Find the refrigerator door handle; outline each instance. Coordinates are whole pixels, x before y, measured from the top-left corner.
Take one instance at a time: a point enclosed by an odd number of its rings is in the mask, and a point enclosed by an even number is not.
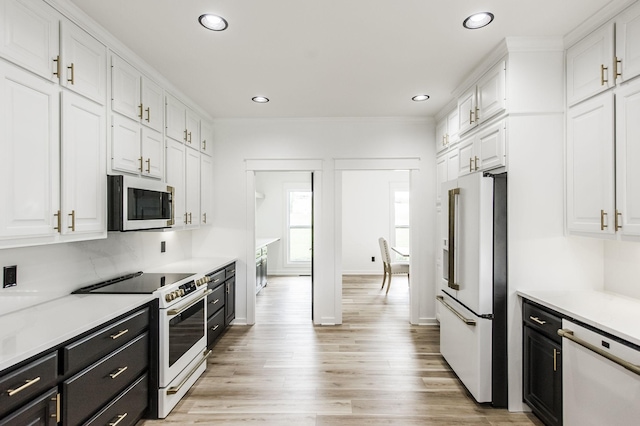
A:
[[[469,319],[465,317],[454,308],[446,302],[445,301],[443,296],[439,295],[435,297],[448,309],[462,321],[466,324],[472,326],[476,326],[476,321],[472,319]]]
[[[448,191],[448,242],[449,246],[448,255],[448,287],[454,290],[459,290],[460,286],[456,282],[455,270],[456,268],[456,225],[457,219],[456,202],[456,198],[460,193],[460,188],[453,188]]]

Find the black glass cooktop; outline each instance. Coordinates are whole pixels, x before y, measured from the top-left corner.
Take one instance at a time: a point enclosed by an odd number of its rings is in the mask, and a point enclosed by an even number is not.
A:
[[[175,283],[195,274],[193,273],[146,273],[139,272],[132,274],[106,281],[79,289],[72,293],[91,293],[114,294],[123,294],[127,293],[134,294],[149,294],[161,288]]]

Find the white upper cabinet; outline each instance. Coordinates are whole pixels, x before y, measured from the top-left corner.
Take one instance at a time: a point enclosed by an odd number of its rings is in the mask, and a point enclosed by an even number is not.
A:
[[[637,167],[640,163],[640,80],[636,80],[625,86],[616,94],[616,183],[617,207],[614,225],[621,235],[640,236],[640,167]]]
[[[137,122],[116,114],[112,115],[112,148],[111,152],[112,160],[112,169],[114,170],[136,174],[142,174],[144,159],[141,154],[141,129]]]
[[[197,228],[200,224],[200,212],[201,190],[200,180],[201,176],[200,167],[201,156],[199,152],[191,149],[186,149],[186,164],[185,168],[186,174],[185,178],[186,198],[186,206],[185,210],[186,214],[186,228]]]
[[[193,111],[180,101],[171,95],[166,95],[166,135],[175,140],[180,141],[194,149],[199,150],[201,142],[200,137],[200,119]]]
[[[143,159],[143,165],[142,176],[151,177],[161,179],[164,177],[164,146],[162,133],[153,130],[149,128],[143,127],[141,135],[141,156]]]
[[[201,164],[200,169],[201,176],[200,183],[201,181],[200,194],[200,221],[201,225],[211,225],[213,222],[213,215],[214,199],[213,184],[214,174],[213,159],[203,154],[200,159]]]
[[[101,43],[72,22],[63,19],[61,29],[61,61],[60,84],[102,105],[106,103],[106,66],[107,51],[106,46]]]
[[[448,156],[446,153],[436,158],[436,205],[441,205],[442,193],[442,183],[448,181],[448,176],[447,174],[448,170]]]
[[[474,145],[475,137],[469,137],[460,141],[458,148],[458,165],[457,176],[463,176],[469,174],[476,171],[477,160],[477,156],[474,149]]]
[[[58,231],[59,201],[59,89],[57,85],[0,60],[0,156],[4,164],[0,167],[1,191],[3,201],[0,205],[0,239],[21,237],[53,237]]]
[[[183,229],[188,223],[188,217],[186,214],[186,180],[185,168],[186,160],[186,148],[182,143],[167,138],[166,143],[166,183],[174,188],[174,195],[173,199],[174,205],[174,224],[173,229]]]
[[[506,165],[505,149],[506,143],[506,120],[501,120],[482,128],[477,132],[461,141],[458,147],[459,159],[458,175],[461,176],[475,172],[493,169]]]
[[[106,236],[106,186],[106,149],[105,108],[83,97],[70,92],[63,92],[62,97],[61,165],[61,200],[62,228],[61,233],[74,238],[82,234],[94,234]]]
[[[640,75],[640,3],[636,3],[618,17],[615,21],[616,41],[616,58],[615,71],[616,83],[628,81],[636,76]]]
[[[0,55],[25,68],[49,80],[58,81],[57,77],[60,33],[60,15],[43,1],[25,0],[3,0],[0,4]]]
[[[569,109],[567,119],[567,226],[570,231],[593,233],[597,235],[609,235],[614,233],[615,199],[614,162],[614,97],[612,92],[606,92],[579,104]]]
[[[458,133],[462,134],[487,121],[506,110],[506,61],[501,61],[484,74],[477,83],[464,93],[458,100]]]
[[[210,123],[203,120],[201,120],[200,129],[200,136],[201,142],[200,149],[201,153],[208,155],[212,155],[213,149],[213,136],[214,132],[213,127]]]
[[[458,142],[459,138],[459,122],[458,109],[456,108],[448,114],[446,118],[447,122],[446,142],[448,146],[452,145]]]
[[[614,24],[610,23],[603,26],[567,50],[566,56],[567,74],[567,104],[572,105],[608,89],[615,85],[615,72],[612,67],[614,66]]]
[[[141,74],[138,70],[116,55],[112,55],[111,59],[112,85],[112,110],[157,131],[162,133],[164,111],[163,92],[161,87]]]
[[[436,145],[436,152],[440,152],[444,150],[448,147],[447,142],[447,121],[445,117],[436,124],[435,134],[436,140],[435,139]]]

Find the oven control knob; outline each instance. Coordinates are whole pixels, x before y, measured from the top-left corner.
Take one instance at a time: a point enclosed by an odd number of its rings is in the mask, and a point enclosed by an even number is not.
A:
[[[183,296],[185,295],[185,291],[184,289],[180,289],[179,292],[179,296]]]
[[[179,292],[177,291],[173,291],[172,294],[174,299],[178,299],[176,298],[180,297]]]
[[[209,276],[206,276],[206,282],[211,282],[212,280],[213,279]]]
[[[166,294],[165,299],[168,302],[172,301],[173,299],[172,295],[173,294],[170,293]]]

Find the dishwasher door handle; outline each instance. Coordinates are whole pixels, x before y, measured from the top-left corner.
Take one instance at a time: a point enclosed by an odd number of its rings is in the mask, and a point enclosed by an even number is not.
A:
[[[573,331],[568,329],[558,329],[557,334],[564,338],[566,338],[587,349],[594,352],[632,372],[636,374],[636,375],[640,375],[640,367],[617,356],[611,354],[594,345],[579,338],[575,336]]]

